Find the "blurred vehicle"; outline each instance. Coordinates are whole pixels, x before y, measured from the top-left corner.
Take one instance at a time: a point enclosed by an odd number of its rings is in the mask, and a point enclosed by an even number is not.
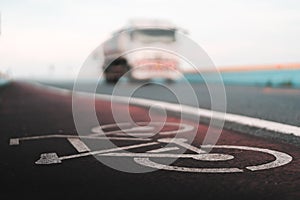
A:
[[[148,80],[157,78],[161,78],[169,81],[173,81],[179,78],[180,74],[176,71],[180,69],[180,61],[177,56],[163,50],[143,49],[128,53],[127,50],[130,49],[147,46],[151,47],[151,44],[161,45],[162,47],[165,45],[175,50],[181,46],[177,36],[178,31],[185,33],[187,32],[182,29],[177,27],[167,21],[159,20],[133,20],[125,27],[113,33],[112,38],[104,44],[103,50],[104,50],[105,61],[103,67],[105,78],[108,83],[116,83],[122,76],[126,75],[131,81]]]

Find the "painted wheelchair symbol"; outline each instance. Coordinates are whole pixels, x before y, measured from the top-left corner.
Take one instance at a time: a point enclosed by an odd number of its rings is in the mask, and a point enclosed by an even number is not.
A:
[[[21,141],[57,138],[67,139],[77,151],[79,153],[71,155],[59,156],[55,153],[45,153],[41,154],[39,159],[35,163],[38,165],[45,165],[61,163],[66,160],[89,156],[122,157],[122,158],[127,157],[132,158],[138,164],[147,167],[164,170],[184,172],[205,173],[230,173],[249,171],[256,171],[269,169],[279,167],[287,164],[291,162],[293,158],[286,153],[268,149],[255,147],[228,145],[216,145],[212,146],[208,145],[203,145],[199,148],[187,143],[187,140],[183,138],[159,138],[161,139],[146,138],[143,136],[153,136],[157,126],[167,126],[172,128],[166,131],[160,131],[156,134],[165,135],[170,135],[178,133],[178,132],[183,133],[191,131],[194,127],[190,125],[182,123],[164,122],[166,123],[156,122],[152,122],[149,124],[146,122],[138,122],[135,127],[128,123],[111,124],[93,128],[92,130],[92,134],[86,136],[66,135],[57,134],[17,138],[10,139],[10,145],[19,145]],[[265,153],[273,156],[275,160],[263,164],[247,166],[243,169],[233,167],[225,168],[200,168],[176,166],[172,165],[167,165],[152,161],[151,158],[164,158],[187,159],[191,159],[199,161],[208,161],[212,162],[221,161],[226,161],[234,159],[234,156],[229,154],[213,153],[208,153],[202,149],[206,148],[221,149],[230,149],[241,150]],[[81,139],[104,140],[137,141],[141,143],[137,144],[107,149],[91,151]],[[161,144],[172,144],[171,146],[154,149],[147,151],[145,153],[119,152],[122,150],[138,149],[138,148],[154,146]],[[192,151],[194,153],[184,154],[177,154],[173,152],[181,148]],[[106,129],[110,129],[104,133],[101,131]],[[121,129],[114,130],[118,127]]]

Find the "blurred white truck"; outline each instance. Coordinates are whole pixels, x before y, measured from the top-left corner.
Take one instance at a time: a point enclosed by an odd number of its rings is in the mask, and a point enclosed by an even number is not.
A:
[[[176,52],[176,48],[180,48],[180,42],[178,41],[177,32],[186,33],[186,31],[175,26],[168,21],[156,20],[133,20],[125,27],[113,33],[112,38],[104,44],[103,49],[105,59],[103,68],[106,81],[110,83],[115,83],[124,75],[133,81],[142,80],[147,80],[159,78],[171,81],[178,79],[179,75],[178,70],[180,70],[180,62],[178,57],[168,52],[162,50],[146,49],[141,49],[131,52],[127,52],[128,49],[133,49],[133,47],[150,46],[151,48],[151,44],[160,44],[162,47],[166,45]]]

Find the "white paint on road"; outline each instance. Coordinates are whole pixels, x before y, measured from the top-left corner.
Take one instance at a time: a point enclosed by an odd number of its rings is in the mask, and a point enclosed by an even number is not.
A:
[[[167,122],[135,122],[135,124],[130,123],[126,122],[122,122],[124,123],[109,124],[98,126],[91,129],[91,133],[92,131],[94,133],[89,136],[118,135],[124,135],[129,134],[132,136],[149,136],[147,135],[153,136],[153,132],[157,131],[155,128],[155,126],[161,127],[166,126],[177,128],[174,130],[160,130],[157,132],[161,135],[166,135],[182,133],[186,133],[191,131],[194,130],[194,126],[185,123]],[[103,131],[106,129],[110,129],[113,128],[118,128],[118,130],[110,131]],[[134,126],[132,127],[128,127],[128,126]]]
[[[102,133],[95,131],[93,134],[85,136],[67,135],[57,135],[59,134],[50,135],[15,138],[10,139],[10,145],[19,145],[20,141],[31,140],[59,138],[63,138],[69,140],[79,153],[60,157],[55,153],[43,153],[35,164],[55,164],[60,163],[64,160],[77,158],[94,155],[100,156],[121,157],[132,157],[135,162],[144,166],[160,169],[183,172],[216,173],[222,173],[243,172],[243,169],[235,168],[197,168],[182,166],[166,165],[156,162],[150,160],[150,158],[168,158],[191,159],[199,161],[225,161],[234,159],[234,156],[227,154],[220,154],[208,153],[201,148],[235,149],[248,151],[259,152],[271,155],[276,159],[274,161],[256,165],[246,166],[245,169],[253,171],[265,170],[283,166],[291,162],[294,159],[289,155],[279,151],[255,147],[228,145],[204,145],[197,147],[185,143],[185,139],[172,139],[168,138],[160,139],[156,142],[149,138],[119,137],[100,137]],[[190,115],[195,115],[201,117],[217,119],[257,128],[288,134],[292,134],[296,136],[300,136],[300,127],[254,118],[232,114],[226,114],[209,110],[182,105],[143,99],[130,98],[130,104],[145,107],[149,107],[154,104],[158,104],[163,107],[168,111],[177,112]],[[92,151],[86,147],[82,146],[80,138],[93,139],[129,140],[140,141],[151,141],[146,143],[132,145],[107,149]],[[151,152],[141,153],[123,153],[117,151],[146,147],[162,143],[170,143],[175,144],[183,148],[193,151],[196,154],[179,154],[163,153],[172,149],[156,149]],[[147,125],[148,122],[140,122],[140,126],[128,128],[126,132],[132,132],[139,135],[141,131],[154,131],[153,127]],[[105,100],[111,100],[123,103],[128,103],[128,97],[116,97],[112,100],[110,95],[96,95]],[[183,126],[183,130],[188,131],[193,130],[194,126]],[[117,130],[109,133],[120,135],[122,131]],[[179,133],[178,130],[167,132],[167,134]],[[175,123],[177,126],[182,124]],[[99,129],[104,127],[95,127]]]
[[[163,108],[168,111],[171,111],[177,113],[195,116],[202,117],[210,119],[223,120],[234,123],[247,126],[265,130],[272,131],[284,134],[291,134],[300,137],[300,127],[295,126],[256,118],[241,115],[226,113],[219,112],[190,106],[184,105],[165,102],[155,100],[151,100],[139,98],[116,96],[115,95],[113,99],[110,95],[96,94],[95,96],[103,100],[113,101],[122,103],[126,103],[131,102],[129,104],[144,107],[151,107],[151,105],[159,104]]]
[[[58,157],[56,153],[42,153],[39,160],[34,163],[39,164],[52,164],[61,163],[62,160],[66,160],[71,159],[84,157],[94,155],[106,153],[123,150],[127,150],[131,149],[138,148],[155,145],[160,143],[154,142],[149,142],[151,143],[146,143],[142,144],[134,145],[127,146],[114,148],[101,150],[95,151],[85,152],[77,154],[70,155],[66,156]]]
[[[224,145],[213,145],[215,146],[207,145],[202,145],[202,148],[216,148],[235,149],[251,151],[261,152],[269,154],[275,157],[275,160],[271,162],[259,165],[254,166],[250,166],[246,167],[248,170],[255,171],[269,169],[279,167],[287,164],[291,162],[293,159],[291,156],[285,153],[273,150],[263,148],[253,147],[244,146]]]
[[[19,138],[12,138],[11,140],[10,138],[10,143],[8,144],[13,145],[19,145]]]
[[[113,99],[111,95],[99,94],[93,94],[97,98],[102,100],[113,101],[127,104],[129,101],[131,105],[135,105],[148,108],[152,105],[159,104],[163,108],[168,111],[172,111],[172,112],[207,118],[210,119],[223,120],[234,123],[260,129],[263,129],[289,135],[293,135],[299,137],[300,137],[300,127],[282,123],[251,117],[240,115],[228,113],[224,113],[196,107],[184,105],[165,102],[154,100],[145,99],[132,97],[118,96],[114,96]],[[49,86],[42,85],[37,83],[36,86],[44,89],[46,88],[53,91],[61,93],[65,95],[71,95],[72,91],[70,90]],[[89,93],[76,91],[77,92],[73,91],[77,95],[86,96],[90,96]]]
[[[163,148],[151,150],[146,152],[150,153],[158,153],[172,151],[180,149],[177,147],[163,147]]]
[[[78,138],[67,138],[68,140],[76,150],[80,153],[90,151],[89,147],[86,146],[85,143],[84,143]]]
[[[154,157],[158,158],[161,157],[176,158],[175,154],[160,154],[161,156],[154,155],[144,154],[134,156],[130,154],[125,154],[122,156],[137,157],[133,159],[138,163],[145,166],[154,168],[174,171],[189,172],[214,173],[224,173],[239,172],[243,172],[243,169],[233,168],[199,168],[185,167],[170,165],[166,165],[155,162],[148,159]],[[270,169],[282,166],[287,164],[291,162],[293,158],[289,155],[285,153],[273,150],[266,149],[262,148],[243,146],[225,145],[202,145],[201,148],[215,148],[234,149],[252,151],[261,152],[269,154],[275,157],[274,161],[258,165],[248,166],[244,168],[252,171],[256,171]],[[183,154],[177,158],[192,158],[197,160],[208,161],[224,161],[229,160],[234,158],[233,156],[224,154],[213,154],[210,153],[206,154]],[[177,144],[183,147],[180,140],[176,141],[170,139],[169,141]],[[167,142],[167,139],[162,139],[163,142]],[[110,156],[117,156],[115,153]]]
[[[149,158],[134,158],[134,161],[141,165],[153,168],[171,171],[187,172],[198,173],[230,173],[243,172],[243,170],[238,168],[194,168],[177,166],[167,165],[162,164],[151,161]]]
[[[56,153],[43,153],[45,154],[41,154],[40,159],[35,162],[35,164],[47,165],[50,164],[56,164],[61,163],[61,161],[57,155]]]
[[[20,141],[37,140],[44,139],[60,139],[58,138],[67,139],[85,139],[104,140],[114,140],[133,141],[151,141],[151,139],[147,138],[143,138],[125,137],[101,137],[90,135],[92,136],[87,136],[69,135],[64,135],[55,134],[51,135],[46,135],[34,136],[15,138],[11,138],[9,144],[12,145],[19,145],[20,143]]]
[[[158,139],[159,142],[166,143],[173,143],[178,145],[184,148],[199,154],[206,154],[207,152],[201,149],[191,145],[191,144],[186,143],[185,144],[186,140],[182,138],[161,138],[163,139]]]
[[[64,160],[76,158],[84,157],[92,155],[102,154],[117,151],[126,150],[138,148],[150,146],[155,145],[160,143],[154,142],[148,142],[150,143],[145,143],[141,144],[126,146],[122,147],[118,147],[114,148],[101,150],[88,152],[84,153],[77,154],[66,156],[60,157],[60,160]]]
[[[212,162],[221,161],[226,161],[234,159],[234,156],[229,154],[211,153],[207,153],[200,149],[204,148],[234,149],[265,153],[273,156],[275,160],[270,162],[256,165],[247,166],[244,168],[252,171],[256,171],[270,169],[285,165],[291,162],[293,158],[289,155],[285,153],[273,150],[263,148],[243,146],[227,145],[201,145],[199,148],[188,144],[186,138],[164,138],[160,139],[156,142],[149,142],[145,143],[107,149],[92,151],[78,138],[67,138],[70,143],[76,148],[79,153],[76,154],[58,157],[56,153],[43,153],[38,161],[36,161],[36,164],[55,164],[60,163],[65,160],[89,156],[93,155],[111,157],[132,157],[134,161],[143,166],[173,171],[207,173],[222,173],[243,172],[243,169],[233,167],[225,168],[200,168],[186,167],[170,165],[166,165],[149,160],[152,158],[162,158],[191,159],[199,161],[208,161]],[[161,144],[167,144],[171,143],[194,152],[194,154],[187,154],[165,153],[169,151],[178,150],[178,147],[164,147],[147,151],[146,153],[118,152],[118,151],[141,148]]]
[[[99,156],[103,156],[122,157],[137,157],[156,158],[188,158],[197,160],[202,161],[225,161],[229,160],[234,159],[234,157],[230,155],[224,154],[170,154],[162,153],[158,154],[152,153],[108,153],[104,154],[99,154]]]

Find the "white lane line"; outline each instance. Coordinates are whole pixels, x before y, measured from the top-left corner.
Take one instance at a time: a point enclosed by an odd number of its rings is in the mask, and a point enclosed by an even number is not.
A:
[[[129,104],[144,107],[148,107],[155,104],[159,104],[161,106],[165,109],[173,112],[180,113],[202,117],[207,118],[211,118],[219,120],[224,120],[228,122],[231,122],[252,127],[258,128],[285,134],[292,134],[296,136],[300,137],[300,127],[281,123],[272,121],[265,120],[257,118],[249,117],[241,115],[226,113],[219,112],[190,106],[178,104],[171,103],[145,99],[119,96],[114,96],[99,94],[94,95],[100,99],[122,103],[126,103],[131,102]]]
[[[163,147],[163,148],[151,150],[146,152],[150,153],[158,153],[170,151],[176,150],[180,149],[177,147]]]
[[[76,150],[80,153],[90,151],[89,147],[86,146],[84,142],[81,142],[83,141],[77,138],[68,138],[68,140]]]
[[[101,94],[92,94],[96,97],[103,100],[113,101],[122,103],[126,103],[130,102],[130,104],[139,106],[144,107],[148,107],[155,104],[158,104],[167,110],[178,113],[182,113],[206,118],[210,118],[220,120],[224,120],[226,121],[257,128],[264,129],[284,134],[291,134],[295,136],[300,137],[300,127],[262,119],[240,115],[227,113],[225,114],[221,112],[214,111],[195,107],[184,105],[146,99],[129,97],[119,96],[114,96]],[[70,90],[58,88],[50,86],[40,85],[42,84],[36,84],[37,87],[46,88],[53,91],[60,92],[64,94],[72,95],[72,91]],[[88,97],[92,97],[90,93],[84,92],[73,91],[74,94]]]
[[[226,173],[243,172],[243,170],[238,168],[195,168],[183,167],[168,165],[166,165],[158,163],[152,161],[148,158],[134,158],[134,160],[135,162],[144,166],[151,167],[151,168],[167,170],[173,171],[186,172],[191,172],[196,173],[194,172],[203,173]]]

